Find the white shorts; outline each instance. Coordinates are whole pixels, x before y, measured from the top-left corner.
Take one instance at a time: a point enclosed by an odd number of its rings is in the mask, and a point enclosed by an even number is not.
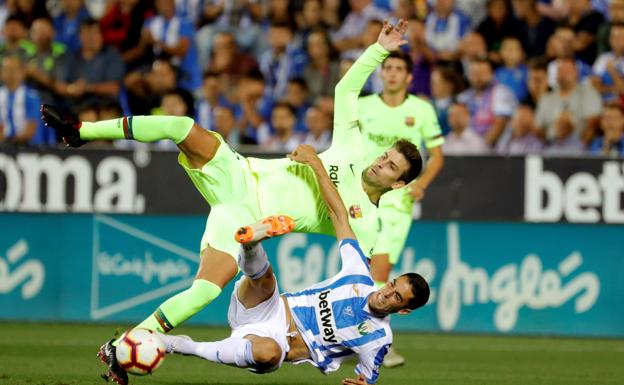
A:
[[[290,348],[288,341],[288,335],[289,325],[287,322],[284,303],[280,296],[277,284],[272,296],[265,301],[252,308],[248,309],[239,301],[237,294],[242,281],[249,278],[243,275],[235,284],[230,301],[228,312],[228,321],[232,330],[231,336],[242,338],[250,334],[262,337],[272,338],[280,347],[282,351],[282,355],[278,365],[268,370],[262,372],[270,372],[278,369],[284,360],[286,355]]]

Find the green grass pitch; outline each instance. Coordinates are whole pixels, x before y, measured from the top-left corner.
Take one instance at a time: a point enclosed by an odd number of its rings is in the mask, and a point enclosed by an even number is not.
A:
[[[449,384],[466,385],[581,385],[624,384],[624,340],[572,339],[395,333],[395,345],[407,358],[407,364],[397,369],[382,369],[378,384],[437,385]],[[105,368],[96,357],[97,348],[112,334],[113,327],[109,325],[77,324],[0,323],[0,385],[47,385],[106,384],[98,376]],[[340,384],[342,379],[353,374],[354,363],[346,363],[338,372],[325,376],[307,364],[296,366],[286,363],[279,371],[266,375],[255,375],[244,370],[214,364],[192,357],[168,356],[161,368],[154,375],[143,377],[131,377],[130,384],[143,385],[226,384],[230,385],[275,384],[315,385],[320,384]],[[195,340],[218,340],[228,336],[226,328],[182,327],[176,333],[191,335]]]

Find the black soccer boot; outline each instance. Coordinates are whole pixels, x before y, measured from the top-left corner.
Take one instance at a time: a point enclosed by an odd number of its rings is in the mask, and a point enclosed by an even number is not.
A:
[[[46,126],[53,128],[57,134],[57,137],[62,139],[69,147],[80,147],[87,142],[83,140],[80,137],[79,129],[82,123],[80,121],[76,116],[68,112],[63,112],[52,106],[44,103],[41,107],[41,117]]]
[[[97,355],[104,363],[108,365],[108,369],[109,369],[107,374],[102,374],[102,376],[107,382],[110,378],[115,382],[120,385],[127,385],[129,381],[127,373],[119,364],[116,358],[116,348],[117,347],[113,346],[114,339],[113,339],[101,346],[99,351]]]

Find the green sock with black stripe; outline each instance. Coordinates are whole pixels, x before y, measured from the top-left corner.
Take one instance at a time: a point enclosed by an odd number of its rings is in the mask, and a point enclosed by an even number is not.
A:
[[[201,279],[196,279],[190,288],[170,298],[160,305],[155,312],[135,327],[158,331],[166,333],[178,326],[197,313],[219,296],[222,290],[219,286],[209,281]],[[112,345],[117,346],[119,340],[116,340]]]
[[[178,144],[186,138],[190,131],[194,123],[193,119],[187,117],[169,116],[130,116],[115,119],[93,122],[82,122],[80,129],[80,138],[84,140],[91,140],[132,139],[142,142],[153,142],[164,139],[169,139]]]

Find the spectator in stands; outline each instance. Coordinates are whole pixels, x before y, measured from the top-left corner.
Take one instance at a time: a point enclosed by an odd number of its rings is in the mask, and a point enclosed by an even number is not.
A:
[[[161,99],[160,107],[158,113],[165,115],[194,117],[195,113],[193,104],[194,104],[193,96],[186,90],[178,88],[179,89],[172,90],[165,92]]]
[[[356,59],[358,54],[364,47],[362,41],[363,34],[370,20],[383,20],[388,17],[388,13],[384,10],[376,6],[372,0],[349,0],[351,10],[344,20],[337,32],[333,36],[333,41],[342,58]]]
[[[343,18],[350,10],[350,5],[346,2],[339,0],[324,0],[321,9],[321,15],[323,22],[329,28],[327,29],[336,30],[341,27]]]
[[[30,34],[35,49],[29,53],[26,65],[27,84],[37,90],[42,103],[51,104],[55,104],[54,83],[54,72],[55,68],[65,53],[66,48],[62,43],[54,42],[54,29],[51,20],[46,18],[38,18],[32,24]]]
[[[245,145],[256,144],[256,142],[250,138],[243,135],[240,129],[237,125],[233,109],[228,106],[217,106],[214,111],[214,131],[218,132],[225,139],[228,144],[234,148],[237,148],[241,145]]]
[[[259,53],[261,48],[259,42],[261,37],[259,22],[262,19],[264,2],[256,1],[207,0],[204,0],[202,19],[200,23],[202,26],[198,31],[196,35],[196,41],[198,46],[200,67],[205,70],[211,54],[215,51],[213,44],[216,34],[222,32],[227,32],[235,34],[235,39],[243,51],[249,51],[255,53]]]
[[[461,76],[452,67],[437,67],[432,71],[431,78],[431,87],[432,103],[436,111],[442,132],[446,136],[450,131],[450,126],[448,120],[448,111],[451,105],[455,102],[455,98],[461,88],[462,82]]]
[[[425,27],[425,37],[427,45],[435,54],[437,62],[442,63],[448,63],[459,59],[459,45],[461,40],[470,29],[470,20],[455,8],[455,0],[437,0],[432,10],[426,18]]]
[[[265,82],[262,74],[258,71],[253,71],[241,78],[238,84],[237,95],[237,104],[234,109],[238,124],[241,129],[242,134],[257,142],[258,140],[258,135],[257,131],[261,124],[270,119],[273,100],[265,96]]]
[[[305,53],[295,45],[292,25],[285,23],[274,23],[269,26],[268,36],[269,48],[263,52],[260,58],[260,69],[265,79],[267,87],[266,93],[274,100],[279,100],[285,93],[289,78],[302,76],[306,60]]]
[[[482,136],[475,132],[470,126],[470,114],[467,105],[462,103],[454,103],[449,110],[449,123],[452,131],[446,137],[442,148],[444,155],[477,155],[489,153],[489,148]]]
[[[535,125],[534,112],[533,107],[526,105],[520,105],[515,111],[510,123],[496,146],[496,153],[503,155],[523,155],[533,153],[539,153],[544,147],[543,141],[536,136],[537,128]]]
[[[579,83],[574,59],[560,59],[557,79],[558,83],[558,88],[545,95],[540,99],[537,107],[536,118],[542,137],[553,139],[556,133],[558,122],[563,111],[568,111],[572,122],[571,126],[577,130],[573,133],[587,144],[593,139],[598,126],[601,109],[601,99],[599,93],[587,82]]]
[[[592,8],[591,0],[568,0],[568,14],[565,23],[572,27],[575,33],[575,37],[573,43],[573,47],[576,57],[588,64],[593,63],[597,55],[596,37],[599,27],[605,20],[601,13]]]
[[[203,84],[201,90],[201,97],[196,102],[196,115],[195,119],[201,127],[211,130],[215,130],[214,111],[219,106],[229,106],[229,102],[226,98],[222,91],[221,84],[218,73],[209,71],[204,73],[203,80]]]
[[[603,132],[603,135],[595,139],[590,146],[590,150],[592,154],[610,157],[624,157],[624,113],[620,104],[607,104],[604,109],[601,118],[601,128]]]
[[[3,84],[0,88],[0,142],[10,142],[23,145],[26,144],[39,144],[52,142],[56,142],[55,138],[45,138],[37,137],[37,130],[40,120],[39,116],[40,100],[36,91],[28,87],[24,82],[25,78],[24,63],[21,57],[17,55],[8,55],[1,58],[1,79]]]
[[[528,64],[527,85],[527,91],[528,93],[522,103],[530,106],[535,109],[540,99],[549,92],[547,69],[548,63],[544,57],[536,57],[529,60]]]
[[[297,13],[295,17],[298,27],[297,38],[303,45],[307,44],[309,36],[315,31],[320,30],[326,30],[328,26],[324,22],[322,18],[322,0],[305,0],[302,5],[301,11]]]
[[[321,109],[315,106],[311,106],[307,111],[305,120],[308,133],[303,140],[304,145],[305,144],[311,145],[317,152],[321,152],[328,148],[331,144],[332,122],[331,117]]]
[[[471,60],[482,59],[487,58],[487,54],[488,54],[486,42],[482,35],[476,32],[468,32],[460,43],[460,52],[461,72],[464,74],[468,74]]]
[[[619,100],[620,95],[624,95],[624,24],[612,25],[610,32],[610,43],[612,51],[601,54],[593,65],[593,70],[592,85],[601,93],[603,100],[607,102]]]
[[[65,45],[70,53],[78,53],[81,47],[80,30],[83,21],[91,18],[84,4],[84,0],[61,0],[60,3],[61,9],[61,13],[54,18],[54,26],[56,33],[56,40]]]
[[[235,35],[229,32],[219,32],[214,36],[214,40],[212,45],[213,50],[207,67],[209,71],[227,75],[229,81],[229,85],[234,86],[240,77],[248,74],[252,71],[256,70],[260,67],[254,57],[248,54],[241,52],[236,42]]]
[[[149,71],[145,73],[138,71],[134,71],[126,76],[125,81],[129,106],[132,113],[136,115],[151,114],[153,109],[157,108],[160,105],[162,96],[166,93],[177,88],[178,69],[168,60],[155,60]]]
[[[303,134],[295,132],[296,117],[294,108],[285,102],[279,102],[274,105],[271,115],[271,128],[266,122],[261,125],[258,130],[258,141],[261,148],[269,151],[290,152],[294,150],[297,146],[303,142]]]
[[[321,96],[326,96],[333,95],[334,88],[339,79],[339,64],[336,53],[332,46],[326,31],[322,29],[315,29],[309,35],[307,41],[307,50],[308,60],[303,71],[303,78],[305,79],[310,95],[313,100]]]
[[[538,12],[542,15],[550,18],[558,22],[562,20],[567,16],[568,8],[568,0],[538,0],[537,6]]]
[[[22,61],[26,60],[29,52],[32,52],[33,48],[32,43],[27,40],[28,32],[25,21],[17,16],[10,16],[6,19],[3,31],[6,40],[2,43],[0,43],[0,59],[4,56],[11,56],[18,55]]]
[[[12,1],[8,0],[7,3],[9,14],[16,16],[22,20],[23,20],[27,28],[30,28],[35,19],[42,18],[50,18],[50,16],[47,9],[45,0],[16,0]]]
[[[601,24],[598,30],[596,39],[597,41],[597,51],[599,55],[612,50],[610,43],[610,31],[612,26],[618,24],[624,24],[624,0],[611,0],[609,7],[609,21]]]
[[[527,83],[528,71],[527,67],[524,63],[524,59],[525,55],[520,41],[514,37],[507,37],[503,39],[500,53],[502,59],[503,65],[496,70],[495,76],[497,82],[506,86],[513,91],[517,100],[523,100],[528,94]]]
[[[426,39],[425,24],[420,20],[412,17],[409,21],[409,25],[407,37],[409,48],[408,54],[411,58],[413,63],[412,70],[412,81],[408,88],[408,92],[413,94],[427,97],[431,95],[431,77],[432,65],[436,60],[435,53],[426,45]],[[459,58],[459,52],[457,58]]]
[[[309,97],[309,93],[305,81],[301,78],[294,78],[289,80],[285,96],[283,100],[294,108],[296,116],[296,120],[295,131],[305,133],[307,130],[305,121],[306,117],[306,112],[311,105]]]
[[[191,22],[195,28],[199,27],[202,21],[204,8],[203,0],[175,0],[175,11],[177,15]]]
[[[576,37],[574,31],[571,27],[564,25],[559,25],[556,29],[554,34],[549,41],[550,44],[556,59],[551,61],[548,66],[548,84],[553,89],[557,87],[557,76],[559,63],[562,59],[573,58],[574,57],[578,75],[578,81],[582,82],[592,74],[592,69],[590,64],[576,57],[575,56],[574,46]]]
[[[201,74],[194,39],[194,28],[192,22],[175,14],[174,0],[156,0],[157,15],[147,20],[144,25],[141,45],[149,48],[156,57],[169,57],[174,65],[178,66],[180,72],[178,83],[181,88],[193,92],[201,87]]]
[[[520,21],[522,26],[522,33],[525,39],[524,43],[526,51],[526,56],[529,58],[545,55],[546,43],[555,30],[556,24],[552,19],[539,13],[537,5],[537,0],[513,0],[513,9],[516,16]]]
[[[489,59],[498,64],[502,62],[499,53],[503,37],[513,36],[524,42],[522,25],[514,16],[507,0],[488,0],[487,5],[487,18],[475,29],[485,38],[487,45]]]
[[[105,13],[100,22],[104,44],[114,46],[120,53],[126,65],[126,71],[129,72],[134,70],[143,65],[151,65],[151,55],[145,55],[145,50],[140,44],[143,24],[146,19],[154,15],[154,10],[147,2],[138,0],[116,0],[109,3]]]
[[[292,26],[293,35],[294,34],[296,27],[293,16],[291,16],[295,13],[290,0],[270,0],[265,2],[266,12],[265,21],[272,24],[276,23],[281,24],[288,24]]]
[[[582,155],[584,151],[584,144],[576,133],[578,131],[575,127],[574,119],[570,111],[564,110],[557,117],[554,124],[554,132],[549,144],[544,151],[544,154],[551,156],[568,156],[572,155],[577,156]]]
[[[486,142],[490,146],[494,146],[496,142],[506,126],[517,104],[517,101],[512,91],[505,86],[497,83],[494,79],[491,61],[484,59],[476,59],[471,62],[468,76],[470,88],[462,92],[458,97],[458,101],[466,104],[469,108],[471,120],[471,126],[479,135],[483,136]]]
[[[97,105],[112,101],[117,101],[124,72],[124,66],[121,57],[115,49],[103,45],[102,36],[98,22],[92,19],[84,19],[80,27],[80,35],[81,49],[76,53],[66,56],[61,65],[57,66],[55,77],[56,78],[55,89],[58,94],[78,107],[82,104]]]
[[[475,28],[486,18],[487,14],[487,0],[456,0],[456,8],[466,16],[470,21],[471,28]]]

